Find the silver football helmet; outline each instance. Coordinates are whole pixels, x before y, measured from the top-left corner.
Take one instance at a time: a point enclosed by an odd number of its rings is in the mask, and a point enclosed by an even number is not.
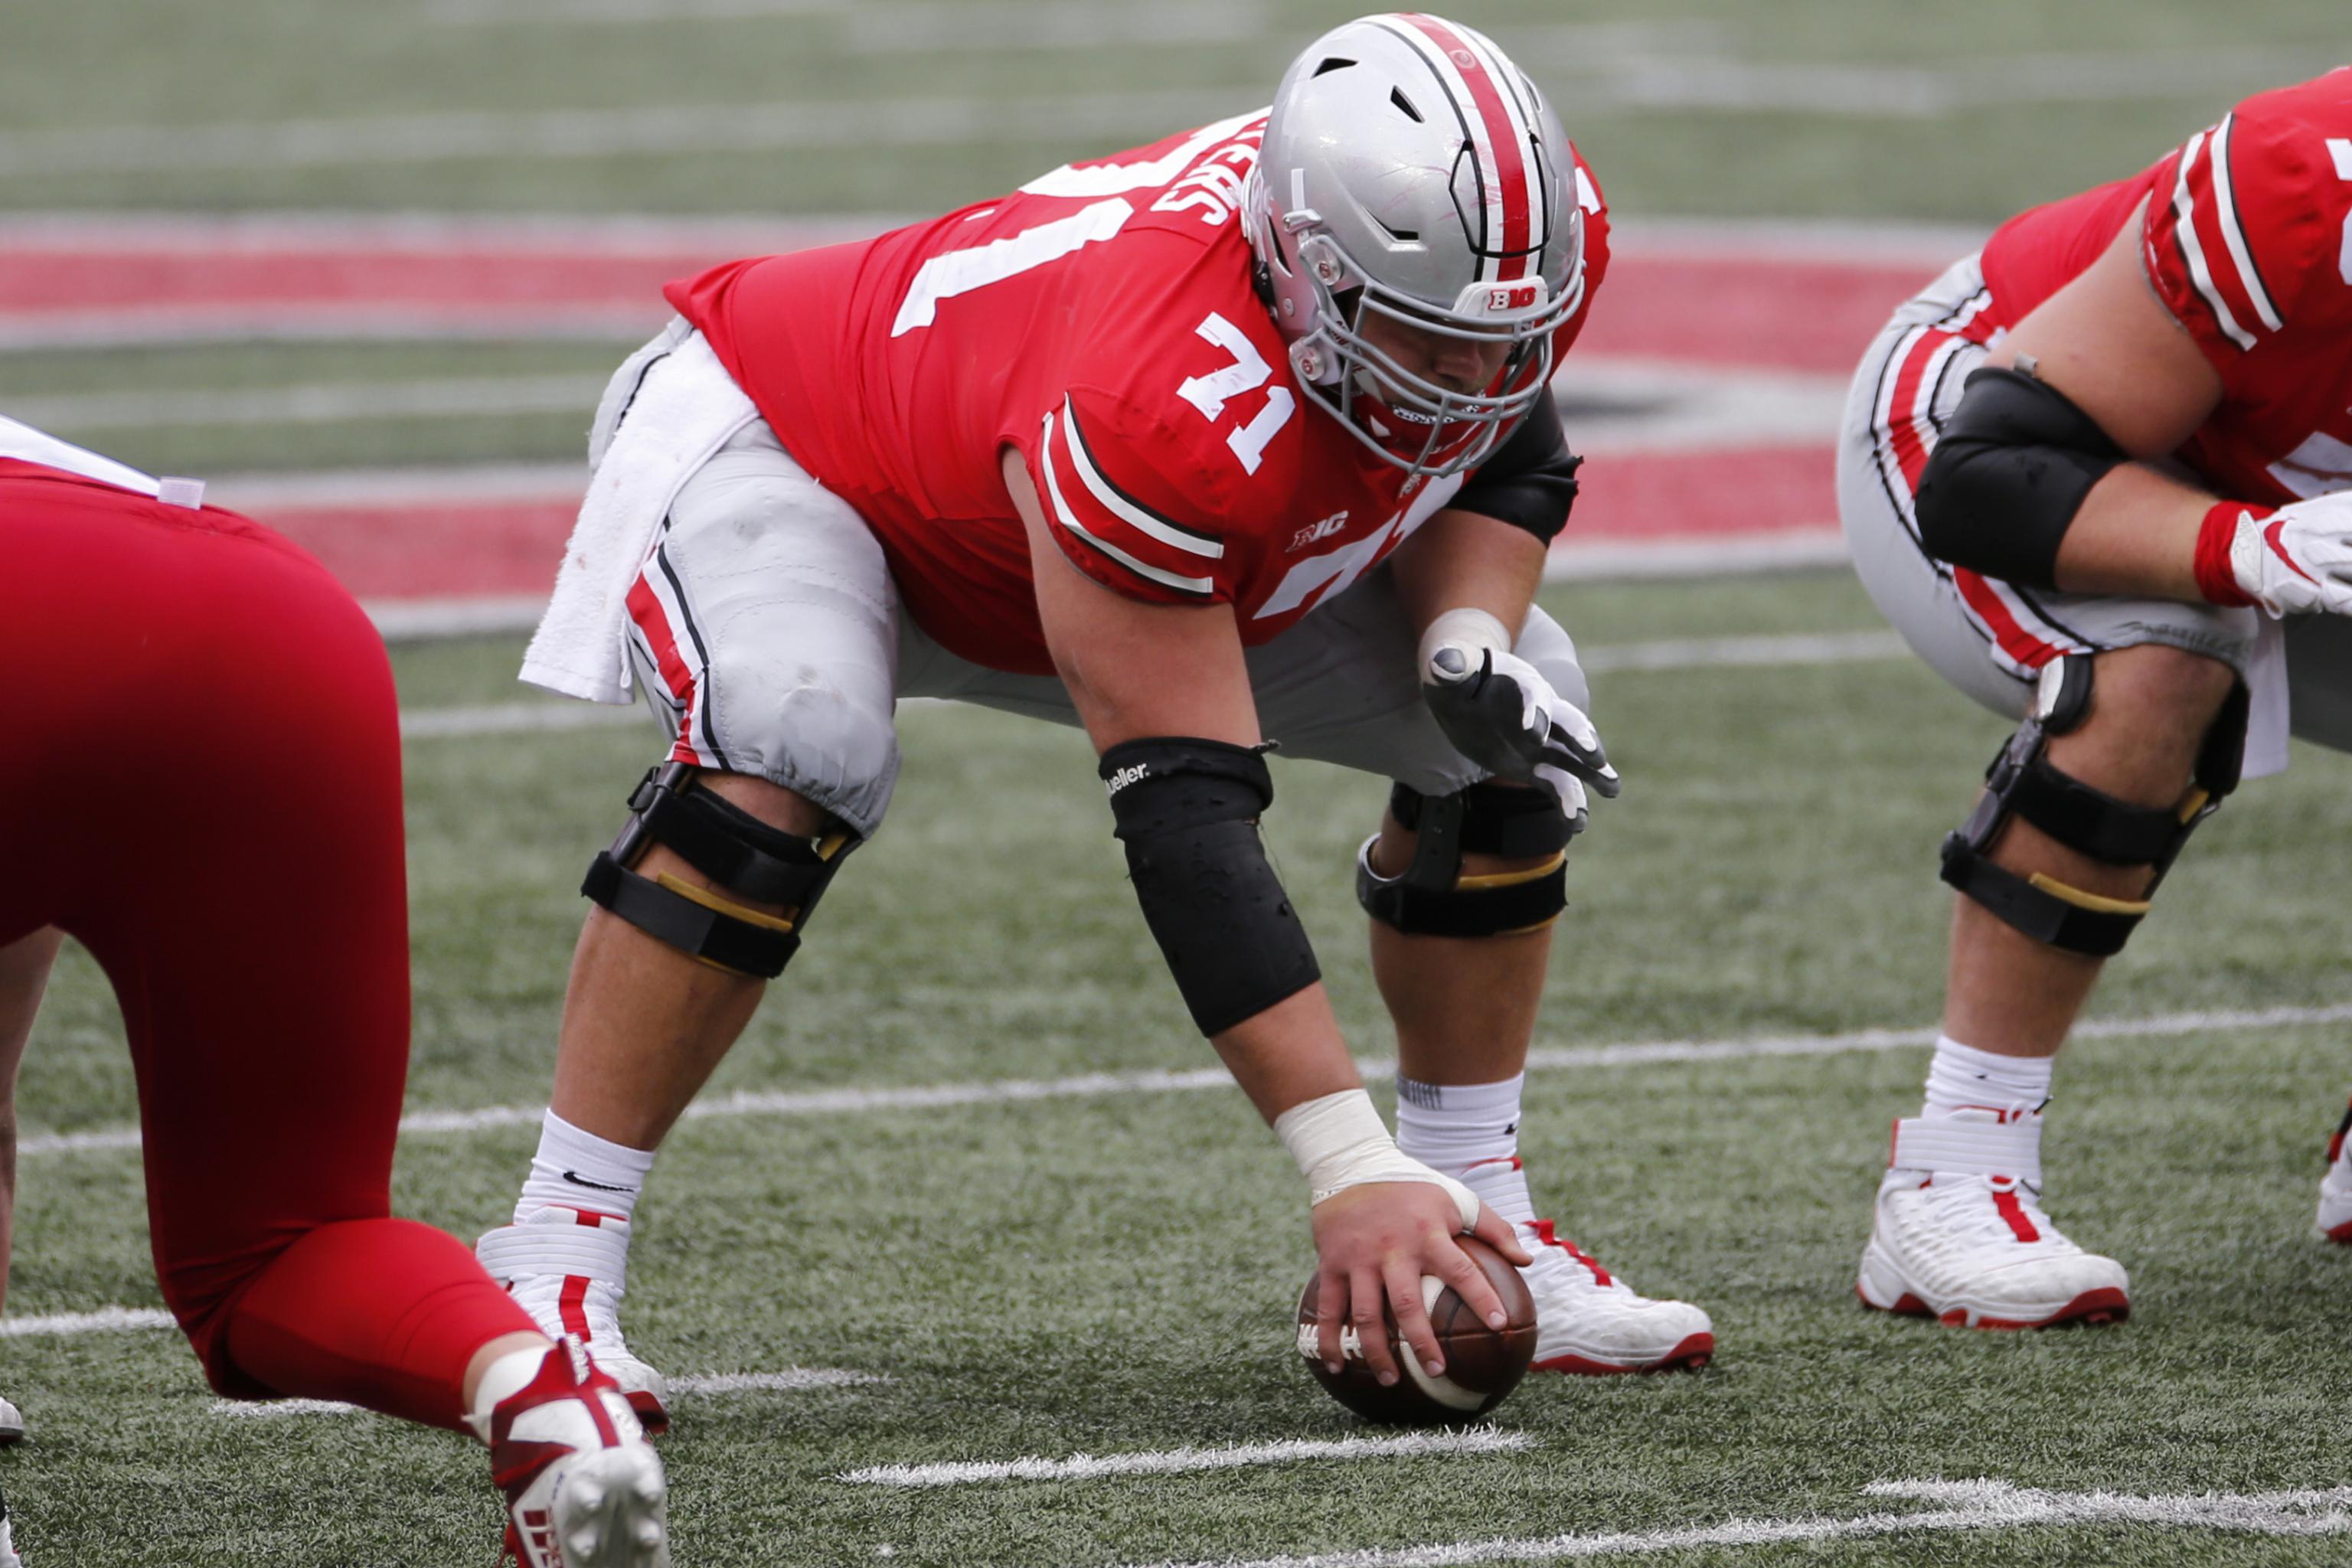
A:
[[[1551,372],[1551,335],[1582,302],[1583,220],[1571,153],[1555,114],[1529,79],[1477,31],[1423,14],[1360,17],[1321,37],[1290,65],[1273,100],[1258,161],[1245,185],[1243,216],[1273,314],[1299,381],[1370,449],[1417,475],[1451,475],[1483,460],[1536,402]],[[1482,371],[1499,351],[1500,369],[1476,388],[1431,378],[1381,345],[1431,341],[1399,329],[1477,345]]]

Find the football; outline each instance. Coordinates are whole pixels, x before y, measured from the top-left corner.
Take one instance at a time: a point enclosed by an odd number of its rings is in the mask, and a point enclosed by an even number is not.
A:
[[[1328,1372],[1318,1352],[1314,1321],[1318,1301],[1318,1279],[1310,1276],[1297,1305],[1297,1347],[1316,1378],[1336,1400],[1367,1420],[1399,1426],[1444,1426],[1473,1421],[1495,1407],[1519,1382],[1532,1362],[1536,1342],[1535,1304],[1517,1268],[1486,1244],[1466,1236],[1456,1240],[1494,1286],[1508,1318],[1502,1331],[1489,1329],[1457,1294],[1433,1275],[1423,1278],[1423,1299],[1447,1364],[1442,1375],[1432,1377],[1405,1346],[1392,1321],[1388,1327],[1391,1345],[1403,1375],[1393,1386],[1381,1386],[1364,1358],[1359,1337],[1352,1326],[1342,1330],[1343,1367],[1336,1373]]]

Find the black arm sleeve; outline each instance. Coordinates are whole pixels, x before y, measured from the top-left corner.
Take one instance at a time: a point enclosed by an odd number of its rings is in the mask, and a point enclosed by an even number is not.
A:
[[[1561,531],[1579,488],[1575,475],[1583,459],[1570,451],[1551,390],[1547,385],[1517,430],[1473,472],[1448,508],[1467,510],[1526,531],[1547,543]]]
[[[1152,738],[1122,742],[1103,752],[1100,766],[1139,901],[1194,1022],[1204,1036],[1215,1036],[1318,981],[1320,973],[1305,931],[1264,853],[1256,819],[1273,799],[1272,778],[1262,757],[1249,748],[1198,738]]]
[[[2127,457],[2091,417],[2056,389],[2015,369],[1979,369],[1969,377],[1963,395],[1922,471],[1914,501],[1921,544],[1929,553],[1949,563],[2025,586],[2053,588],[2059,545],[2091,488]]]

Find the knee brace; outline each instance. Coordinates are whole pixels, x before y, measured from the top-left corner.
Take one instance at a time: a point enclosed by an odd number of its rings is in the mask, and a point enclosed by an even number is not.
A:
[[[715,968],[768,979],[781,973],[801,942],[799,933],[845,855],[860,840],[843,830],[810,841],[772,827],[708,790],[695,789],[693,765],[673,762],[649,770],[630,798],[631,818],[610,849],[596,856],[581,888],[583,895],[648,934]],[[708,889],[665,872],[647,879],[632,869],[656,842],[669,848],[719,885]],[[782,917],[749,908],[730,894],[785,909]]]
[[[2173,807],[2152,807],[2118,800],[2058,770],[2045,756],[2047,738],[2077,728],[2090,709],[2093,660],[2089,655],[2070,655],[2045,667],[2034,710],[1988,767],[1985,794],[1965,824],[1943,841],[1941,879],[2013,928],[2041,942],[2089,956],[2105,957],[2120,951],[2150,907],[2154,891],[2188,837],[2238,784],[2249,705],[2247,688],[2238,682],[2210,729],[2196,761],[2190,790]],[[2152,867],[2149,887],[2139,900],[2120,900],[2086,892],[2040,871],[2022,877],[1991,861],[1989,852],[2012,816],[2021,817],[2060,843],[2108,865]]]
[[[1400,877],[1383,878],[1371,868],[1370,854],[1379,836],[1367,840],[1358,855],[1357,893],[1360,906],[1373,918],[1404,933],[1474,938],[1517,934],[1546,926],[1565,909],[1565,847],[1578,829],[1546,790],[1509,787],[1488,781],[1442,795],[1427,795],[1401,783],[1391,791],[1391,815],[1418,836],[1412,862]],[[1523,858],[1548,858],[1531,869],[1466,877],[1459,870],[1465,852]]]

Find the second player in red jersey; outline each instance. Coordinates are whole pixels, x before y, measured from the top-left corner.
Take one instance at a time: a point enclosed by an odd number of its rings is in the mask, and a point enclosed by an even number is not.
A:
[[[1420,1282],[1442,1276],[1483,1312],[1500,1306],[1451,1237],[1475,1228],[1523,1265],[1538,1305],[1538,1366],[1593,1373],[1699,1364],[1712,1352],[1711,1323],[1696,1306],[1642,1297],[1538,1222],[1517,1152],[1521,1073],[1587,790],[1615,794],[1570,638],[1531,599],[1576,481],[1548,380],[1598,295],[1609,255],[1602,198],[1536,87],[1490,39],[1433,16],[1367,16],[1324,36],[1294,60],[1268,110],[1050,172],[1013,193],[857,245],[733,263],[670,288],[682,318],[614,377],[591,439],[597,471],[525,679],[604,701],[643,689],[663,724],[668,760],[639,786],[623,837],[592,865],[551,1110],[512,1224],[484,1238],[482,1257],[546,1322],[583,1318],[601,1362],[655,1403],[661,1377],[623,1349],[617,1319],[635,1204],[657,1145],[797,946],[818,896],[887,811],[899,760],[892,712],[901,696],[944,696],[1086,728],[1138,899],[1189,1013],[1301,1165],[1322,1273],[1320,1355],[1362,1354],[1385,1377],[1443,1375]],[[1271,746],[1391,779],[1391,806],[1354,867],[1380,988],[1397,1026],[1406,1092],[1392,1139],[1356,1077],[1304,931],[1258,841]]]
[[[1945,1017],[1922,1113],[1900,1121],[1858,1286],[1869,1304],[1982,1327],[2116,1321],[2131,1308],[2123,1266],[2074,1245],[2041,1210],[2040,1129],[2054,1058],[2105,960],[2126,942],[2192,830],[2242,782],[2284,767],[2287,734],[2352,750],[2352,69],[2252,97],[2138,174],[2020,216],[1900,310],[1864,360],[1847,408],[1840,479],[1843,518],[1865,585],[1915,648],[1961,690],[2023,723],[1993,763],[1974,814],[1943,846],[1944,879],[1958,890]],[[2338,1141],[2321,1196],[2321,1230],[2352,1240],[2352,1183]]]

